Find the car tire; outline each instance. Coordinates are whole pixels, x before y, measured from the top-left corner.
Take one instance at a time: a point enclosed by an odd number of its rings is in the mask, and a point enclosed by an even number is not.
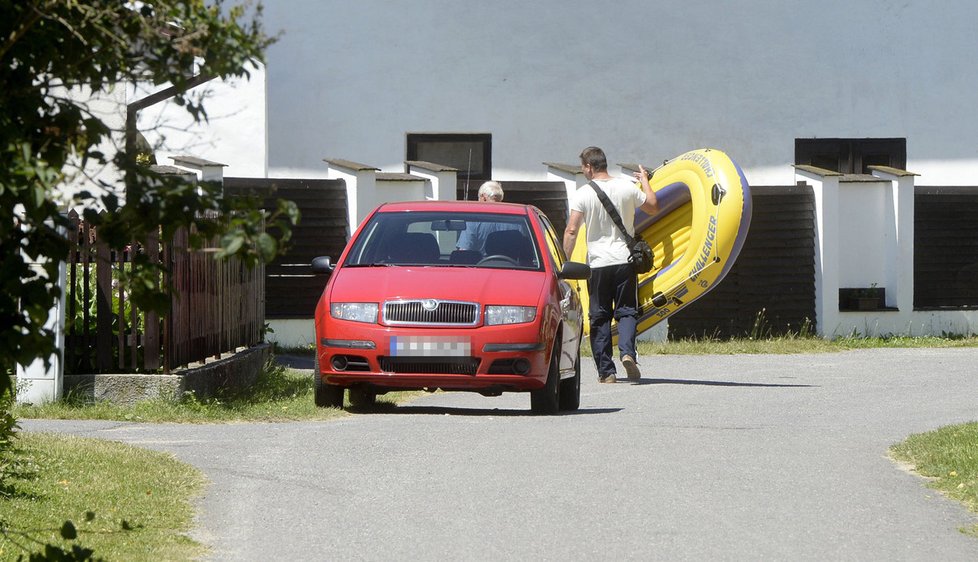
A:
[[[559,370],[559,355],[560,351],[556,344],[555,344],[552,354],[547,380],[543,388],[531,391],[531,411],[538,414],[549,415],[557,413],[560,405],[559,400],[560,383]]]
[[[562,380],[560,384],[559,398],[560,410],[569,411],[579,410],[580,405],[580,391],[581,377],[580,356],[579,351],[575,363],[575,375],[571,378]]]
[[[349,396],[351,407],[356,408],[364,409],[373,407],[376,403],[376,393],[360,386],[354,386],[349,389]]]
[[[314,402],[317,407],[324,407],[343,408],[344,388],[339,386],[327,384],[323,382],[319,364],[318,352],[314,364],[313,380],[314,386]]]

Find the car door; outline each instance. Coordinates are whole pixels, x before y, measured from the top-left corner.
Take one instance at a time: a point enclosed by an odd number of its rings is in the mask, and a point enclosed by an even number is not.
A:
[[[575,364],[578,359],[583,329],[583,312],[580,298],[575,286],[563,279],[556,279],[561,298],[560,303],[561,320],[563,324],[561,347],[560,369],[565,372],[574,368]],[[538,217],[543,228],[548,253],[552,261],[555,272],[560,271],[566,259],[562,247],[561,241],[554,228],[544,214],[540,213]]]

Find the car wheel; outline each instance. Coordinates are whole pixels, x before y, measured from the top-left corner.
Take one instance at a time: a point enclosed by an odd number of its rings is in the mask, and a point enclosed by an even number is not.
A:
[[[546,383],[544,387],[538,390],[531,391],[531,410],[535,413],[548,415],[557,413],[559,410],[559,393],[560,389],[559,366],[559,355],[560,351],[555,344],[551,359],[550,366]]]
[[[559,399],[560,409],[568,411],[578,410],[580,406],[580,386],[581,380],[580,355],[578,351],[578,355],[575,362],[575,372],[573,377],[568,379],[562,380],[560,384]]]
[[[314,402],[317,407],[326,407],[343,408],[344,388],[339,386],[327,384],[323,382],[319,365],[318,352],[314,364],[314,370],[313,374],[314,384]]]
[[[349,391],[349,395],[350,403],[353,408],[370,408],[376,404],[376,393],[360,386],[352,386]]]

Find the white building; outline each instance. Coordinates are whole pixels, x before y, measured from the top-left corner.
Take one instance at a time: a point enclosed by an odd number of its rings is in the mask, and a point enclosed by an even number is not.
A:
[[[724,149],[744,168],[752,185],[794,184],[795,139],[906,139],[906,168],[919,174],[918,185],[975,184],[978,168],[978,118],[971,108],[978,72],[970,57],[978,51],[978,3],[967,0],[926,1],[861,0],[813,2],[787,0],[666,2],[655,0],[625,0],[613,3],[562,0],[475,2],[368,2],[307,0],[265,1],[264,26],[283,35],[268,51],[268,175],[282,177],[323,177],[323,158],[343,158],[375,166],[383,171],[404,171],[408,133],[489,133],[493,179],[546,179],[545,161],[574,163],[583,146],[603,146],[612,161],[654,163],[700,146]]]
[[[576,163],[580,150],[589,145],[603,146],[612,162],[656,163],[693,148],[712,147],[724,150],[744,169],[749,183],[759,186],[790,185],[803,180],[822,190],[821,180],[794,167],[800,163],[864,174],[873,163],[914,172],[909,186],[978,185],[978,114],[970,110],[972,93],[978,90],[978,69],[969,58],[978,51],[978,3],[966,0],[926,1],[857,0],[816,2],[760,0],[750,2],[625,0],[615,3],[541,0],[537,2],[365,2],[306,0],[266,0],[263,21],[268,32],[282,34],[267,54],[267,69],[257,69],[252,80],[224,91],[206,128],[187,129],[177,121],[160,130],[168,137],[157,159],[186,154],[227,165],[226,176],[332,178],[326,160],[348,160],[383,173],[404,173],[406,160],[426,160],[453,166],[474,179],[551,180],[545,162]],[[890,204],[889,186],[908,186],[907,176],[874,184],[875,195],[855,197],[873,214],[882,200],[889,217],[876,217],[869,223],[889,230],[874,238],[838,241],[840,236],[860,230],[842,217],[836,233],[819,233],[817,244],[830,241],[836,248],[818,247],[819,317],[826,336],[857,327],[859,332],[975,332],[973,313],[921,318],[911,308],[912,270],[906,247],[908,216]],[[835,288],[888,284],[886,306],[900,310],[877,317],[836,312]],[[162,121],[163,105],[140,113],[140,127]],[[869,252],[887,257],[866,262],[857,257]],[[851,191],[844,177],[836,201]],[[833,210],[820,207],[819,225]]]

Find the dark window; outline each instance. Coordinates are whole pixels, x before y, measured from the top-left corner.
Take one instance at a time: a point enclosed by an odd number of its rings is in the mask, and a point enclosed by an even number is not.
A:
[[[471,134],[407,133],[407,161],[425,161],[458,169],[458,179],[491,180],[492,163],[491,158],[491,134]]]
[[[880,139],[876,138],[856,139],[832,138],[834,139],[795,139],[795,163],[815,166],[846,174],[856,173],[863,174],[870,173],[869,166],[887,166],[899,169],[906,169],[906,139],[898,138]]]

